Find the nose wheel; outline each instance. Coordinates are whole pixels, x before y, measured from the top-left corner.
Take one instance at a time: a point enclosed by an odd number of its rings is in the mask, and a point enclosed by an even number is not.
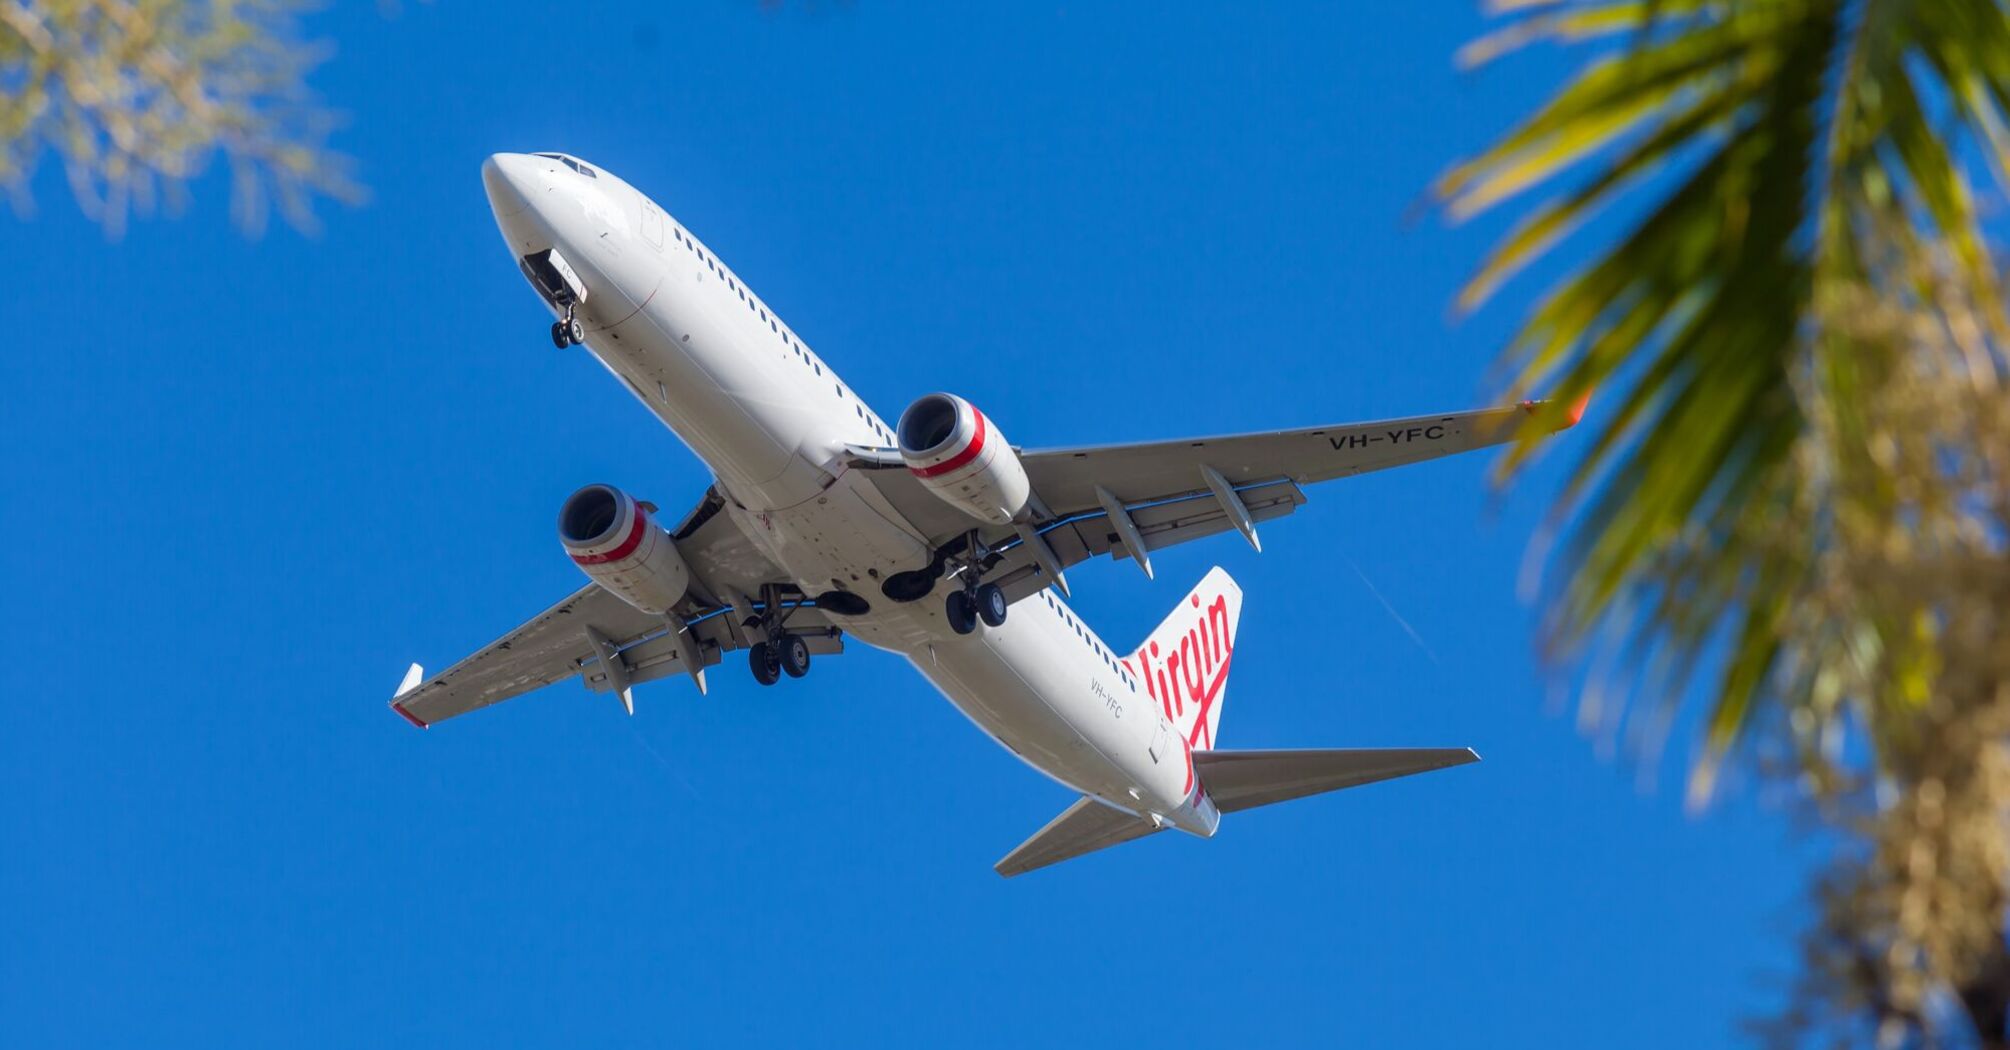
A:
[[[550,332],[553,343],[559,349],[565,349],[572,345],[584,344],[584,326],[576,317],[573,305],[568,305],[563,318],[552,325]]]

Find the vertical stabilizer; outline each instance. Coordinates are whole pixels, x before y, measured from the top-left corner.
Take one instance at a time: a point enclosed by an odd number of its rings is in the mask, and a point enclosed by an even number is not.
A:
[[[1211,570],[1123,664],[1143,681],[1146,688],[1193,750],[1214,749],[1227,676],[1235,646],[1242,601],[1241,589],[1224,570],[1218,566]]]

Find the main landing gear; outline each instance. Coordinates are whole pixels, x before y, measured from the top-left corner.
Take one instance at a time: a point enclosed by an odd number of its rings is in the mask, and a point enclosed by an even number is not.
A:
[[[762,611],[743,625],[749,627],[759,626],[764,640],[748,646],[750,667],[757,682],[763,685],[774,685],[784,673],[793,678],[802,678],[809,671],[811,656],[807,641],[801,636],[788,632],[785,627],[786,611],[781,609],[779,589],[769,585],[763,587]]]
[[[810,655],[807,643],[801,636],[783,633],[777,640],[758,643],[750,647],[749,652],[751,669],[756,680],[763,685],[774,685],[783,673],[794,678],[800,678],[807,674],[810,664]]]
[[[946,601],[945,614],[951,629],[961,636],[973,632],[979,620],[994,628],[1004,624],[1008,613],[1008,603],[1002,588],[995,583],[979,583],[979,567],[987,553],[973,530],[968,538],[963,566],[959,569],[960,589],[951,592]]]
[[[561,350],[584,342],[584,326],[577,317],[574,305],[568,304],[562,319],[552,324],[550,332],[554,345]]]

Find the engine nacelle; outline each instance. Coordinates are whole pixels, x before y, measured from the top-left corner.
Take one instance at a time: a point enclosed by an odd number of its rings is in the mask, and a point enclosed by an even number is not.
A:
[[[900,451],[911,472],[939,497],[974,517],[993,524],[1010,524],[1020,516],[1030,502],[1030,483],[1021,462],[1004,437],[977,408],[964,399],[944,393],[932,393],[915,400],[903,413],[896,428]]]
[[[559,518],[560,539],[571,557],[589,577],[640,611],[658,616],[671,610],[686,593],[690,580],[689,570],[669,535],[649,518],[650,505],[639,503],[622,491],[607,485],[589,485],[575,492],[563,505]]]

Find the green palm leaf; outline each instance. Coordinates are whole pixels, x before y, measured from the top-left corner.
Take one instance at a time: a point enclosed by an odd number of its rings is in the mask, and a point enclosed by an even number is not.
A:
[[[1498,243],[1460,296],[1472,309],[1530,261],[1570,239],[1590,216],[1626,198],[1655,196],[1644,217],[1536,303],[1507,351],[1517,396],[1540,390],[1562,405],[1601,390],[1592,432],[1562,494],[1574,522],[1553,564],[1545,628],[1553,654],[1568,657],[1603,636],[1678,672],[1640,674],[1636,701],[1663,711],[1691,696],[1703,702],[1692,789],[1699,800],[1761,713],[1813,704],[1813,678],[1794,669],[1823,659],[1845,634],[1801,640],[1786,632],[1795,596],[1822,550],[1819,517],[1794,517],[1794,446],[1805,430],[1809,384],[1841,406],[1875,385],[1885,347],[1842,330],[1833,315],[1862,286],[1920,295],[1867,261],[1941,245],[1990,315],[2000,313],[1963,143],[2010,171],[2010,23],[1995,0],[1749,0],[1740,2],[1514,4],[1518,16],[1465,53],[1484,60],[1529,43],[1618,39],[1522,123],[1441,178],[1434,191],[1454,219],[1476,214],[1542,185],[1567,183]],[[1867,618],[1852,649],[1885,667],[1889,680],[1916,679],[1923,646],[1911,620]],[[1502,463],[1512,473],[1535,452],[1539,419]],[[1815,528],[1800,545],[1779,543],[1778,528]]]

